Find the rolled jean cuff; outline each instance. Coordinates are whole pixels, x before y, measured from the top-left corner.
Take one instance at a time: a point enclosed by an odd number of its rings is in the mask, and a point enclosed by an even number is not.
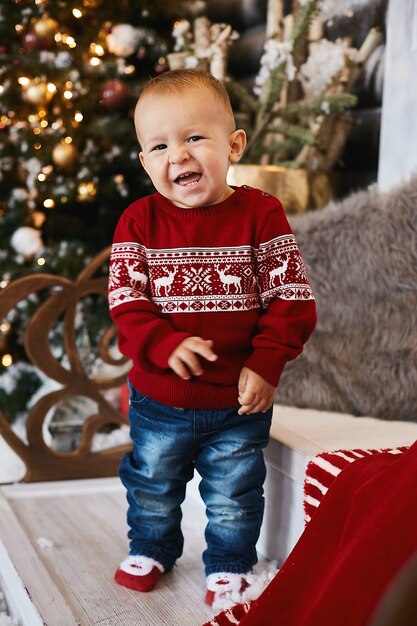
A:
[[[136,545],[131,545],[129,553],[130,556],[143,556],[151,558],[161,564],[166,572],[170,571],[173,567],[175,563],[175,560],[167,559],[165,555],[160,550],[156,549],[149,548],[149,546],[142,546],[135,544]]]
[[[247,574],[252,573],[253,567],[241,562],[239,563],[232,563],[212,563],[205,568],[205,575],[208,576],[215,573],[220,573],[240,574],[244,575]]]

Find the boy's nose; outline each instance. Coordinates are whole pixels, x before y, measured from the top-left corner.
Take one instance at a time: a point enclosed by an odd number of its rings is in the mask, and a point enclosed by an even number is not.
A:
[[[177,147],[173,147],[169,155],[169,162],[172,164],[176,164],[181,163],[189,159],[189,153],[186,148],[185,146],[179,146]]]

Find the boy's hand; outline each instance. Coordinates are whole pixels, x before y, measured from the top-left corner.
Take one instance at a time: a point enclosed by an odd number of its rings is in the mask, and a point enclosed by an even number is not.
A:
[[[198,376],[203,373],[203,369],[197,356],[198,355],[209,361],[214,361],[219,357],[212,351],[213,342],[210,340],[205,340],[200,337],[189,337],[180,343],[168,359],[168,365],[179,377],[185,380],[189,380],[191,375]]]
[[[247,367],[243,367],[241,371],[238,384],[239,394],[239,403],[242,405],[238,412],[239,415],[261,412],[265,412],[273,404],[274,400],[275,387],[269,383],[263,378]]]

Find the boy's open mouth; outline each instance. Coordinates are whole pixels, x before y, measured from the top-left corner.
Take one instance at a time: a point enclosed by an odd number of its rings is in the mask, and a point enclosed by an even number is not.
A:
[[[193,172],[187,172],[183,174],[182,174],[176,178],[174,182],[182,186],[189,186],[198,183],[201,178],[201,173]]]

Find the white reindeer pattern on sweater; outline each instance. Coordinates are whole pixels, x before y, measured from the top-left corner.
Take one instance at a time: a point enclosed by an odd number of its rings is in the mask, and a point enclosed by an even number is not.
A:
[[[276,297],[286,300],[306,300],[314,299],[307,279],[304,265],[293,234],[286,234],[261,244],[258,249],[248,246],[193,248],[150,249],[138,243],[128,242],[113,244],[110,271],[110,308],[137,299],[151,299],[162,313],[184,313],[247,310],[262,307],[266,308],[271,300]]]

